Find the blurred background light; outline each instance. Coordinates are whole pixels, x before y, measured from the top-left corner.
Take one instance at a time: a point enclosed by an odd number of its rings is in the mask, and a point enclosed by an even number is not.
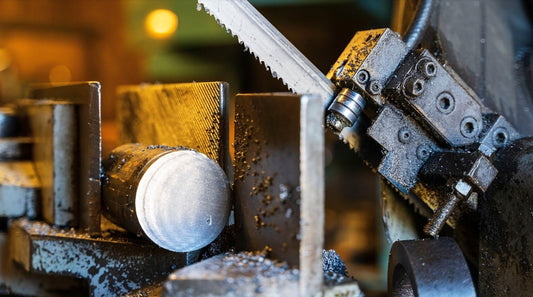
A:
[[[67,66],[63,65],[56,65],[50,69],[49,76],[49,81],[52,83],[61,83],[70,82],[72,77],[71,71]]]
[[[10,66],[11,62],[11,57],[7,50],[5,49],[0,48],[0,71],[2,71],[6,69]]]
[[[157,39],[166,39],[170,37],[176,30],[178,26],[178,19],[177,15],[173,12],[167,9],[157,9],[150,12],[147,16],[145,20],[145,27],[146,31],[150,37]]]

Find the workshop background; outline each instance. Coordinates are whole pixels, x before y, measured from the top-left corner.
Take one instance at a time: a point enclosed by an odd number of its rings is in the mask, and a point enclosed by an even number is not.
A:
[[[103,151],[106,155],[116,144],[117,132],[114,124],[117,86],[147,83],[167,83],[201,81],[228,81],[232,98],[236,93],[286,91],[281,81],[272,78],[269,72],[230,35],[203,11],[198,11],[195,0],[120,1],[92,0],[65,1],[61,0],[1,0],[0,5],[0,99],[3,104],[24,97],[29,84],[47,82],[54,83],[74,81],[100,81],[102,85],[102,125]],[[389,248],[382,231],[377,177],[371,173],[348,147],[340,142],[332,133],[328,132],[326,154],[326,249],[335,249],[347,264],[349,274],[357,278],[368,296],[386,291],[386,262]],[[356,31],[384,27],[389,24],[392,0],[250,0],[252,4],[322,71],[326,73]]]

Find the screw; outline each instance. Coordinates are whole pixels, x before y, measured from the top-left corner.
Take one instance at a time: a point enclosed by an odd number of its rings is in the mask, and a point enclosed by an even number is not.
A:
[[[508,134],[507,129],[503,127],[498,127],[498,128],[494,130],[492,137],[493,137],[493,143],[496,148],[500,148],[504,146],[507,142],[509,137]]]
[[[437,96],[436,101],[436,105],[438,110],[443,113],[448,114],[452,112],[454,110],[455,106],[455,100],[453,96],[449,93],[447,92],[443,92]]]
[[[377,95],[381,93],[382,87],[379,81],[375,80],[371,80],[369,86],[369,92],[373,95]]]
[[[416,155],[418,159],[423,161],[427,159],[428,159],[429,156],[431,152],[431,148],[427,145],[426,144],[422,144],[418,146],[416,151]]]
[[[411,134],[410,129],[406,126],[405,126],[398,130],[398,140],[402,143],[406,144],[410,142],[411,138]]]
[[[437,67],[435,63],[429,59],[427,58],[426,58],[419,61],[417,66],[417,70],[423,74],[427,78],[435,76],[437,71]]]
[[[404,80],[403,87],[404,85],[404,91],[408,96],[412,96],[415,97],[421,95],[424,91],[424,85],[425,83],[423,79],[418,78],[411,76]]]
[[[477,135],[478,126],[475,118],[471,116],[466,116],[468,117],[463,118],[460,124],[460,130],[462,135],[466,138],[471,138]]]
[[[366,70],[362,69],[357,72],[356,77],[357,82],[359,82],[361,84],[366,84],[368,81],[370,77],[369,73]]]

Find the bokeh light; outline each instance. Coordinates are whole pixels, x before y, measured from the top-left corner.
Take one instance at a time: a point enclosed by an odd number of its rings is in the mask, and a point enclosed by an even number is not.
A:
[[[167,9],[157,9],[150,12],[147,16],[145,20],[145,27],[146,31],[150,37],[157,39],[165,39],[169,37],[176,31],[178,24],[178,19],[177,15],[173,12]]]
[[[63,65],[57,65],[53,67],[52,67],[49,72],[49,79],[51,83],[59,83],[70,82],[71,80],[71,71],[67,66]]]
[[[0,48],[0,71],[2,71],[6,69],[10,66],[11,62],[11,57],[7,50],[5,49]]]

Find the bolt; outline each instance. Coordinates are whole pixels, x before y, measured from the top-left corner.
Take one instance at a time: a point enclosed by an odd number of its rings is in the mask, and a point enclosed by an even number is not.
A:
[[[437,71],[437,67],[435,63],[429,59],[426,58],[419,61],[417,66],[417,70],[421,73],[427,78],[435,76]]]
[[[370,77],[369,73],[366,70],[362,69],[357,72],[356,77],[357,82],[359,82],[361,84],[366,84],[368,81]]]
[[[436,100],[436,104],[437,110],[438,110],[443,113],[448,114],[452,112],[454,110],[455,106],[455,100],[453,96],[449,93],[447,92],[443,92],[437,96]]]
[[[427,159],[428,159],[429,156],[431,152],[431,148],[427,145],[426,144],[422,144],[418,146],[416,151],[416,155],[418,159],[423,161]]]
[[[368,91],[373,95],[377,95],[381,93],[382,87],[379,81],[375,80],[371,80],[369,86]]]
[[[459,196],[451,194],[447,200],[442,203],[436,208],[434,213],[424,228],[424,233],[432,237],[436,237],[446,222],[460,200]]]
[[[410,142],[411,138],[411,134],[410,129],[406,126],[405,126],[398,130],[398,140],[402,143],[406,144]]]
[[[424,85],[425,83],[423,79],[418,78],[411,76],[404,80],[403,87],[404,87],[404,91],[408,96],[412,96],[415,97],[421,95],[424,91]]]
[[[478,126],[477,122],[475,118],[471,116],[468,116],[463,118],[460,124],[460,130],[462,135],[466,138],[471,138],[477,135],[478,130]]]
[[[496,148],[500,148],[504,146],[507,142],[509,137],[508,134],[507,129],[504,127],[498,127],[498,128],[494,130],[492,137],[493,137],[493,143]]]

